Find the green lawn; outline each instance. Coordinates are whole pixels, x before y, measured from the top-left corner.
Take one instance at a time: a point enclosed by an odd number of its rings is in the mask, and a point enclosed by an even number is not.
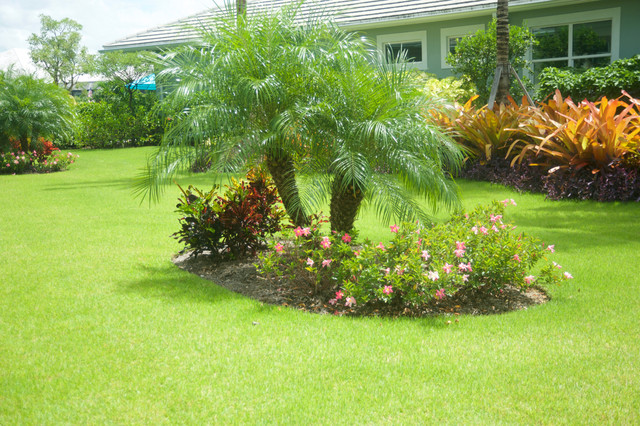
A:
[[[267,306],[229,292],[173,266],[169,257],[180,248],[169,235],[177,229],[177,217],[173,212],[178,191],[170,187],[161,203],[150,207],[133,198],[130,183],[150,149],[82,152],[70,171],[48,175],[0,176],[0,424],[33,423],[425,423],[599,423],[640,424],[640,204],[600,204],[589,202],[550,202],[537,195],[519,195],[510,190],[479,183],[461,183],[465,204],[471,206],[494,199],[515,198],[519,207],[508,207],[508,220],[556,247],[555,259],[576,278],[550,291],[554,300],[542,306],[493,317],[462,317],[459,324],[446,325],[446,319],[364,319],[314,315],[285,308]],[[363,225],[363,236],[389,235],[387,226]],[[206,186],[212,177],[200,176],[181,180]]]

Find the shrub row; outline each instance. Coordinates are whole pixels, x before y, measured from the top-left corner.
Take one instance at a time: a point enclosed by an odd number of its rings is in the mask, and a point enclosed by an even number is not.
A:
[[[619,97],[624,90],[635,98],[640,98],[640,54],[631,58],[617,60],[607,66],[590,68],[586,70],[546,68],[539,74],[539,86],[537,95],[540,100],[552,95],[557,89],[566,96],[578,100],[587,99],[593,101],[600,99],[604,96],[611,99]]]

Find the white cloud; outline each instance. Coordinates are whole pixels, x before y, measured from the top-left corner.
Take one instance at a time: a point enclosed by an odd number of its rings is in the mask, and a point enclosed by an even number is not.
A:
[[[9,0],[8,4],[0,2],[0,51],[16,48],[28,48],[27,38],[33,33],[39,33],[40,29],[39,14],[46,14],[56,19],[71,18],[82,25],[82,43],[95,53],[103,45],[136,33],[181,19],[215,6],[214,0],[47,0]]]

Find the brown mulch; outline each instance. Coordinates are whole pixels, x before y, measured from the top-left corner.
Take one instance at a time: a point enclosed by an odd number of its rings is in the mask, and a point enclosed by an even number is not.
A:
[[[345,307],[344,303],[333,306],[327,302],[335,296],[333,290],[316,293],[306,285],[282,279],[268,279],[259,275],[256,269],[257,258],[219,262],[212,261],[210,257],[203,255],[196,257],[186,254],[175,256],[172,260],[179,268],[211,281],[234,292],[268,304],[285,306],[322,314],[370,316],[403,316],[416,317],[442,315],[458,315],[462,314],[479,315],[498,314],[523,309],[547,302],[551,298],[542,288],[532,287],[523,292],[511,286],[493,294],[479,289],[472,289],[458,292],[455,296],[449,296],[442,300],[436,300],[419,307],[411,307],[396,305],[381,304],[377,306],[357,307],[353,309]]]

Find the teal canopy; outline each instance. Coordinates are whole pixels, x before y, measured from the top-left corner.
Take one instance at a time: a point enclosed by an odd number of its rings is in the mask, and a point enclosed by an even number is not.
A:
[[[155,78],[155,74],[150,74],[136,80],[131,83],[127,84],[127,87],[134,90],[151,90],[155,91],[156,89]]]

